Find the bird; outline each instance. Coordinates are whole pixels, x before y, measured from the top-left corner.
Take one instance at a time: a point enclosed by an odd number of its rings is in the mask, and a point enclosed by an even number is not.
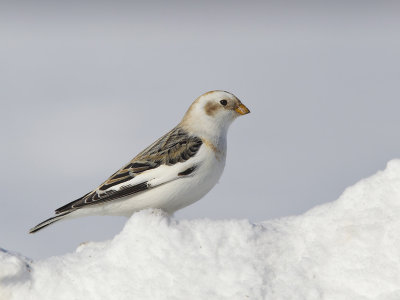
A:
[[[199,200],[213,188],[221,177],[225,166],[227,149],[227,134],[229,126],[237,117],[250,113],[249,109],[232,93],[220,90],[214,90],[203,94],[192,103],[179,124],[163,136],[142,151],[95,189],[83,196],[55,210],[55,215],[30,229],[28,233],[34,233],[59,220],[95,215],[109,215],[130,217],[134,212],[145,209],[159,209],[165,213],[170,214]]]

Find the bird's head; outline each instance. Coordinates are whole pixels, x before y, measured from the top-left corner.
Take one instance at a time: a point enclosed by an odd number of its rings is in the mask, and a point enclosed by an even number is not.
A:
[[[181,123],[182,126],[195,133],[203,132],[209,132],[222,133],[227,131],[231,123],[239,116],[248,114],[250,111],[236,96],[228,92],[219,90],[215,90],[206,93],[197,98],[190,107],[186,113]]]

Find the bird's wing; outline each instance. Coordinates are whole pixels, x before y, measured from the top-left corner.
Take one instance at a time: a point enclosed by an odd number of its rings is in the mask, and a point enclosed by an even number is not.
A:
[[[102,184],[94,190],[80,198],[61,207],[56,210],[56,214],[74,210],[87,205],[97,204],[129,196],[149,189],[189,174],[194,171],[195,166],[190,164],[189,159],[195,155],[203,144],[202,140],[198,137],[190,135],[180,127],[176,127],[144,150],[140,153],[126,165],[112,175]],[[185,163],[176,165],[178,162]]]

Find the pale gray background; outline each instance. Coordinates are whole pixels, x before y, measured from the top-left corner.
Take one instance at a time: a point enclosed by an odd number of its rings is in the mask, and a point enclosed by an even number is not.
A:
[[[234,92],[253,112],[237,120],[230,129],[227,165],[220,183],[201,201],[177,213],[176,218],[247,218],[254,222],[301,213],[316,205],[336,199],[346,187],[384,167],[388,160],[399,157],[400,99],[400,6],[393,1],[267,2],[154,2],[143,4],[132,2],[20,2],[0,3],[0,61],[1,207],[0,246],[34,258],[40,258],[72,251],[82,241],[109,239],[121,230],[126,219],[114,217],[92,217],[58,223],[34,235],[26,234],[29,228],[53,214],[54,209],[81,196],[100,183],[141,150],[176,124],[194,99],[207,90],[222,89]]]

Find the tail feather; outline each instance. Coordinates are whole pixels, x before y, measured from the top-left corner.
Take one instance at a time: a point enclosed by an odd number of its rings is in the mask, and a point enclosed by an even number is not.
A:
[[[69,213],[73,208],[73,204],[79,203],[80,202],[87,196],[93,192],[89,192],[83,196],[55,210],[56,215],[57,214],[60,214],[68,211]]]
[[[60,220],[65,216],[71,212],[73,211],[66,211],[68,212],[61,213],[58,215],[54,217],[48,219],[40,223],[34,227],[29,230],[29,233],[34,233],[52,224],[52,223],[56,222]]]

